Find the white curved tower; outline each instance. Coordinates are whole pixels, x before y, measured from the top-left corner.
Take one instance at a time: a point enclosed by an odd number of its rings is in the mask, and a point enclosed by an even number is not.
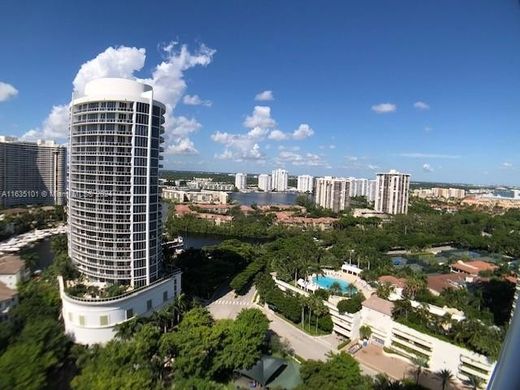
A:
[[[93,80],[86,85],[84,93],[74,95],[70,108],[69,169],[68,213],[69,219],[69,254],[78,271],[88,279],[88,283],[104,290],[117,283],[125,291],[117,296],[102,294],[98,296],[72,294],[70,288],[75,282],[60,282],[66,331],[79,342],[86,344],[108,341],[112,337],[114,326],[136,315],[146,315],[168,302],[180,291],[180,273],[165,275],[162,268],[162,234],[161,207],[158,189],[158,172],[163,139],[165,106],[154,99],[152,87],[133,80],[110,78]]]
[[[161,220],[158,190],[158,172],[164,121],[165,106],[153,99],[153,91],[150,86],[126,79],[98,79],[87,84],[83,95],[74,97],[71,106],[71,116],[69,150],[69,254],[79,271],[96,281],[131,285],[135,288],[149,284],[158,278],[161,259]]]

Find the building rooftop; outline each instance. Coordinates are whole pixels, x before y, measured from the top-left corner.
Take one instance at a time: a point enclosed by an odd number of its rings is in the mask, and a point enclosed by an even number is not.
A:
[[[478,275],[479,272],[484,271],[492,271],[499,267],[495,265],[484,261],[478,260],[469,261],[465,262],[461,260],[457,262],[452,264],[451,268],[457,271],[468,273],[474,275]]]
[[[405,288],[406,283],[404,278],[398,278],[394,276],[390,275],[384,275],[378,278],[378,282],[385,283],[385,282],[390,283],[390,284],[399,288]]]
[[[372,295],[371,297],[366,300],[362,303],[363,306],[373,310],[392,317],[392,311],[394,307],[394,303],[390,301],[380,298],[376,295]]]
[[[449,274],[436,274],[427,276],[427,285],[428,289],[432,290],[439,293],[448,288],[457,288],[461,284],[465,282],[465,276],[457,273],[451,273]]]
[[[15,255],[5,255],[0,258],[0,274],[5,274],[9,275],[17,273],[25,268],[25,263],[19,256]]]
[[[10,299],[11,299],[17,294],[16,290],[11,289],[7,287],[4,283],[0,281],[0,301],[4,301]]]

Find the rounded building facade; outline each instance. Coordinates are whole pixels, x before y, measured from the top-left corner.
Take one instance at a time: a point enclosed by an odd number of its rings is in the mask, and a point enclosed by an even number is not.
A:
[[[162,261],[161,236],[162,230],[160,198],[158,192],[158,170],[160,165],[164,128],[165,105],[153,99],[153,89],[149,86],[132,80],[104,78],[92,81],[86,85],[84,93],[73,97],[70,109],[69,170],[69,195],[68,200],[69,222],[69,255],[79,271],[93,281],[130,285],[137,288],[148,285],[159,278]]]

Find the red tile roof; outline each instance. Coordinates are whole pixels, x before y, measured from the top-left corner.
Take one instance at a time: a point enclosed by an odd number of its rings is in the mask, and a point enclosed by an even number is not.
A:
[[[452,273],[448,274],[427,275],[427,287],[431,290],[441,293],[445,289],[450,288],[456,288],[457,283],[461,283],[465,281],[465,275],[457,273]]]
[[[468,273],[474,275],[478,275],[479,272],[484,271],[492,271],[499,267],[495,265],[484,261],[478,260],[469,261],[465,262],[460,260],[452,265],[451,263],[451,268],[461,272]]]
[[[378,278],[378,281],[382,283],[390,283],[390,284],[399,288],[404,288],[406,284],[406,282],[404,278],[398,278],[394,276],[390,275],[383,275]]]

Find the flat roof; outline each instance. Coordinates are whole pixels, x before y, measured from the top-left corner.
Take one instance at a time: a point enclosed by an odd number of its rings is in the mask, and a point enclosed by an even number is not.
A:
[[[390,301],[380,298],[376,295],[372,295],[366,300],[362,304],[363,306],[391,317],[392,315],[392,311],[394,307],[394,303]]]
[[[15,274],[21,270],[25,268],[25,262],[17,255],[11,254],[0,257],[0,274]]]
[[[4,283],[0,281],[0,301],[5,301],[3,300],[11,299],[17,294],[16,290],[11,289],[7,287]]]

